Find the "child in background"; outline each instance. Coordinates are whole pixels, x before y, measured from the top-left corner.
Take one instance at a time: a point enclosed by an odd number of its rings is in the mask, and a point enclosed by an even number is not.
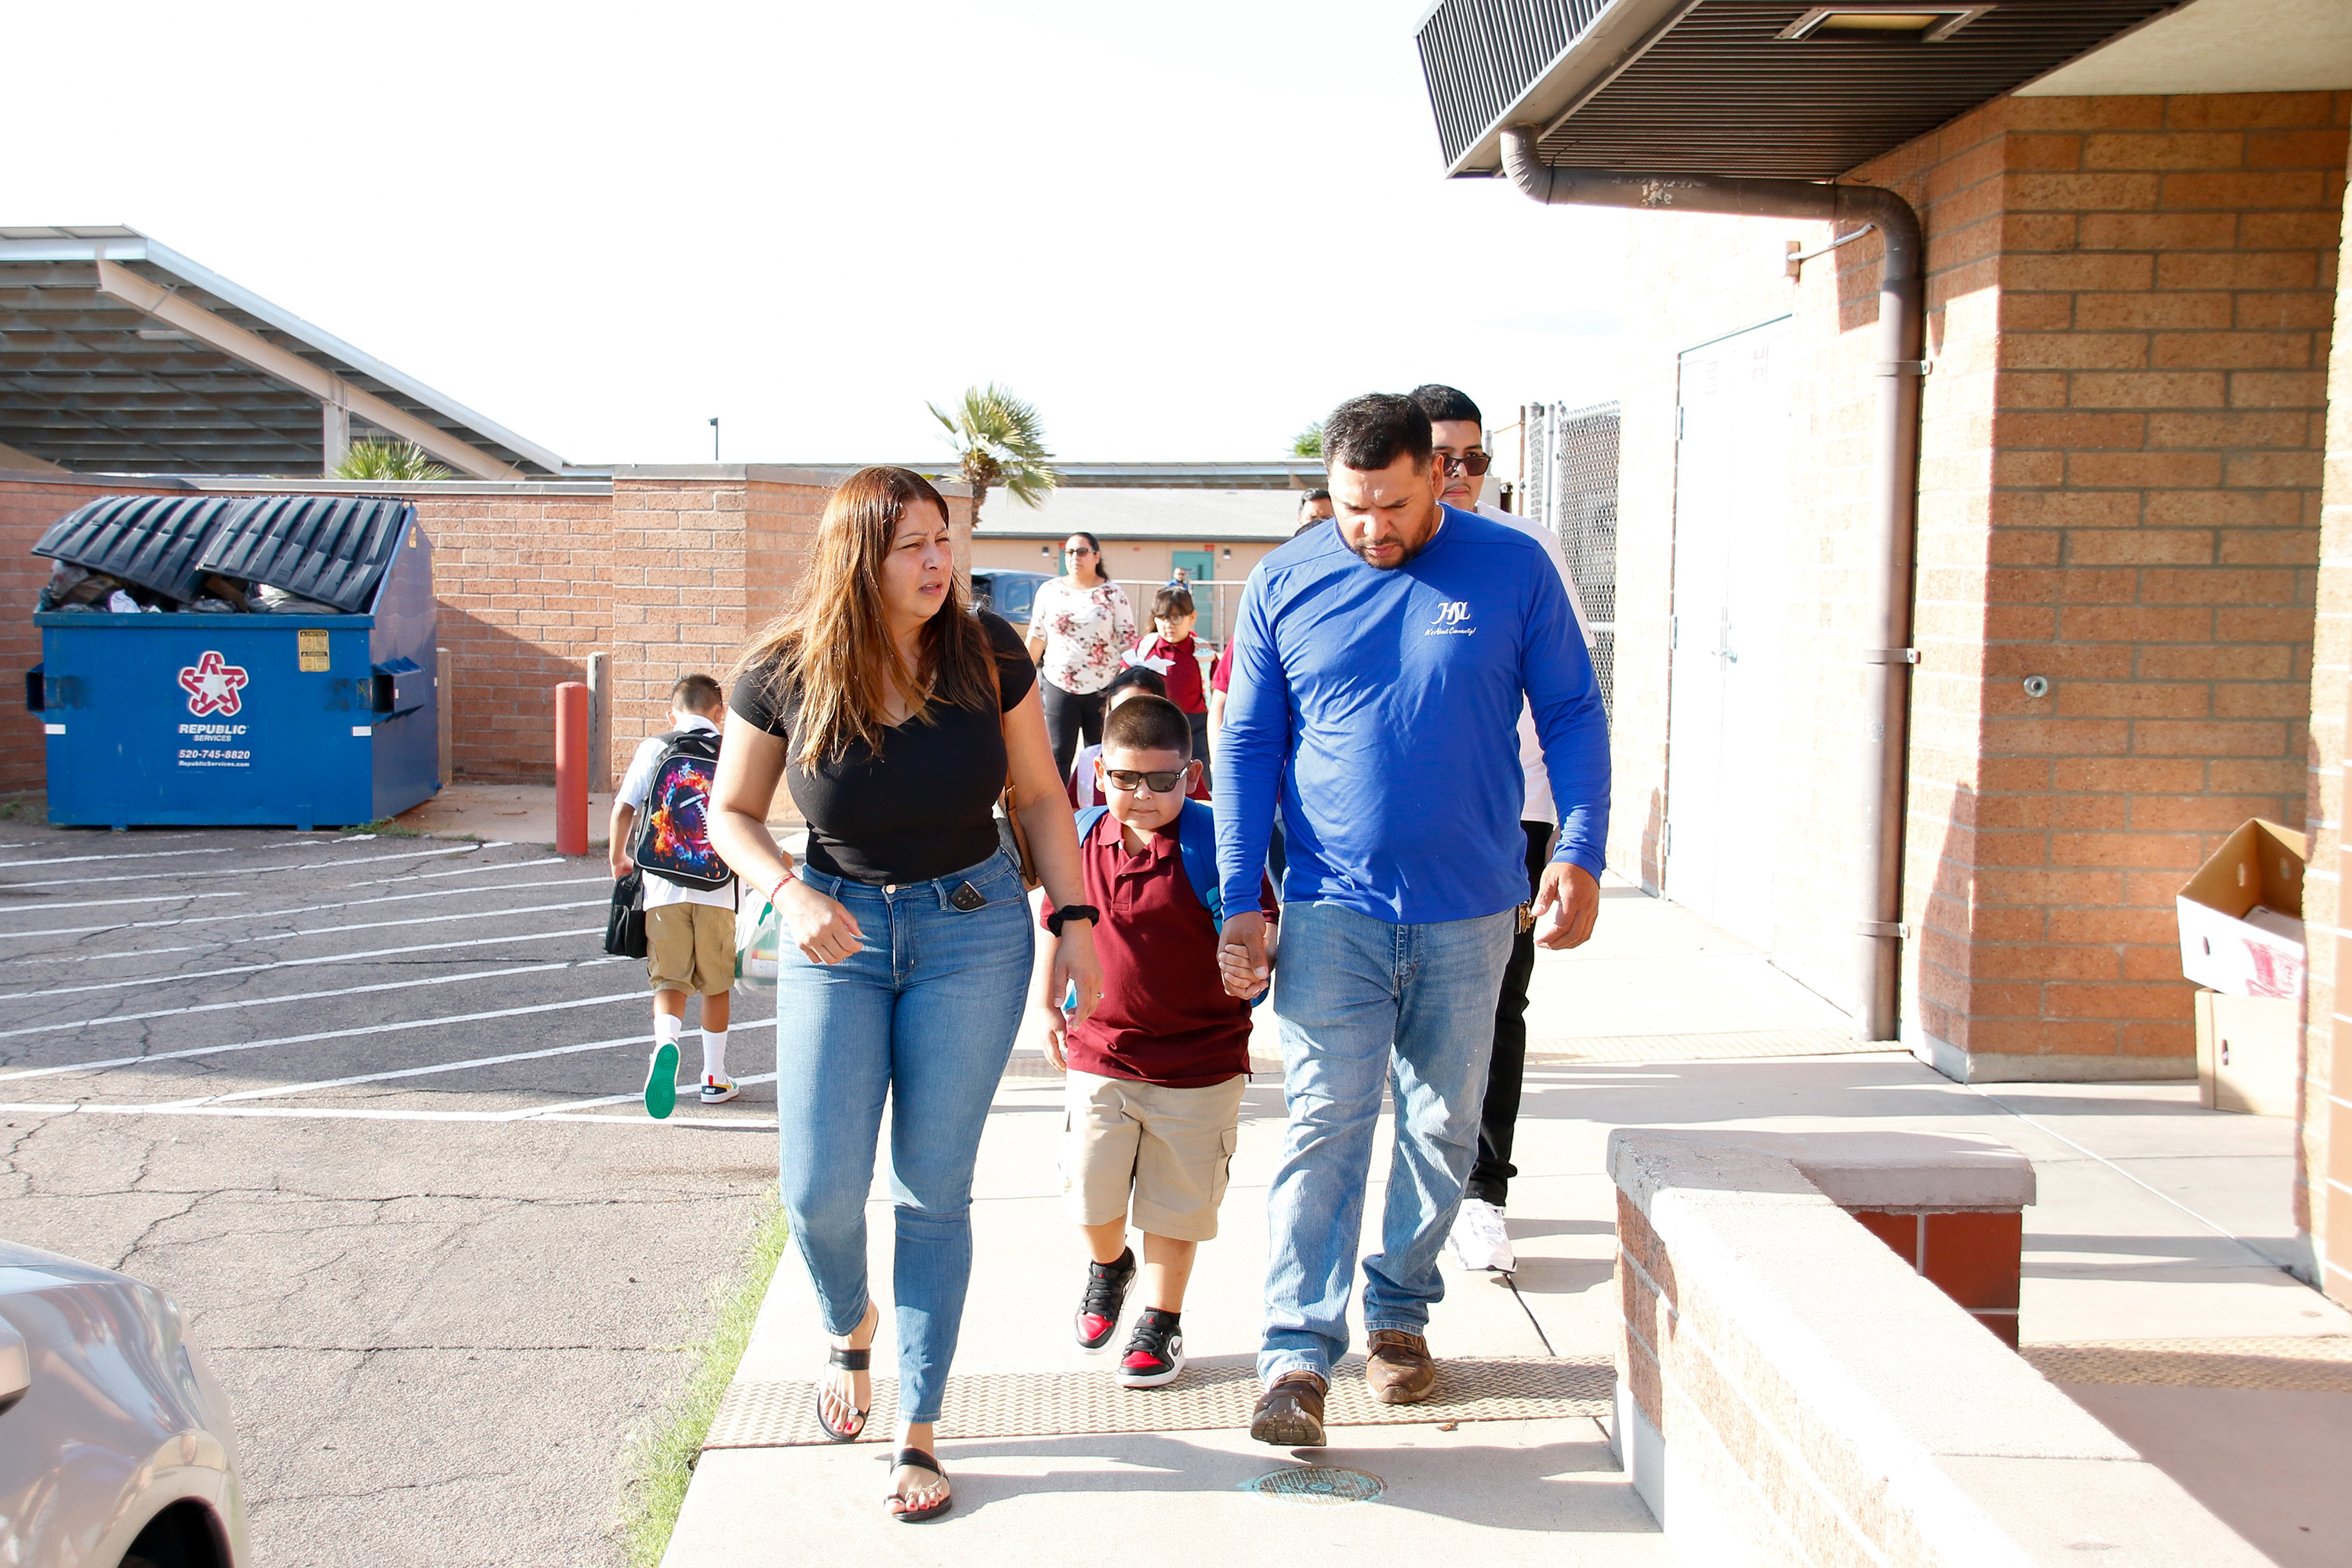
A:
[[[1066,792],[1075,810],[1103,805],[1105,801],[1099,786],[1097,762],[1103,749],[1099,743],[1083,747],[1075,757],[1072,773],[1066,782]],[[1157,670],[1144,666],[1130,666],[1122,669],[1105,689],[1106,715],[1124,700],[1142,693],[1164,699],[1169,695],[1164,681]],[[1196,782],[1190,791],[1191,797],[1206,802],[1209,797],[1205,785]]]
[[[680,1038],[688,994],[699,994],[703,1066],[699,1099],[707,1106],[735,1100],[740,1092],[725,1068],[735,961],[735,915],[740,895],[731,879],[719,889],[684,886],[648,872],[642,881],[653,1005],[654,1045],[644,1090],[646,1111],[656,1119],[667,1118],[675,1107]],[[641,742],[614,800],[609,824],[608,859],[616,879],[636,868],[630,851],[659,765],[674,739],[693,732],[707,732],[714,759],[725,695],[715,679],[698,672],[677,680],[670,697],[671,731]],[[682,813],[677,832],[708,837],[699,809]]]
[[[1106,988],[1095,1013],[1073,1026],[1052,995],[1036,994],[1049,1060],[1067,1072],[1068,1121],[1061,1163],[1067,1210],[1082,1229],[1091,1258],[1075,1328],[1081,1347],[1100,1350],[1115,1332],[1139,1267],[1126,1238],[1129,1216],[1144,1234],[1144,1305],[1115,1373],[1124,1387],[1154,1387],[1174,1381],[1184,1364],[1180,1313],[1198,1244],[1215,1236],[1248,1072],[1251,1005],[1228,993],[1219,965],[1213,824],[1207,808],[1184,798],[1201,766],[1191,758],[1189,719],[1166,699],[1137,692],[1107,713],[1098,770],[1108,808],[1091,822],[1081,816],[1080,853],[1087,898],[1101,911],[1094,931]],[[1261,884],[1261,907],[1270,921],[1279,914],[1271,885]]]
[[[1187,715],[1192,734],[1192,755],[1201,765],[1202,799],[1209,798],[1211,747],[1207,699],[1193,633],[1197,619],[1194,601],[1188,587],[1173,583],[1157,591],[1152,614],[1155,630],[1139,639],[1136,647],[1126,656],[1129,665],[1151,668],[1164,676],[1167,698]]]

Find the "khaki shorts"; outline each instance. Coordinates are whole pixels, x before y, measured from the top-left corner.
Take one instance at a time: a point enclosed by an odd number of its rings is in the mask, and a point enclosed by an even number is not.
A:
[[[1066,1123],[1061,1164],[1066,1209],[1080,1226],[1105,1225],[1131,1212],[1134,1224],[1147,1233],[1178,1240],[1204,1241],[1214,1237],[1237,1139],[1238,1112],[1248,1076],[1205,1087],[1172,1088],[1070,1070],[1068,1074]]]
[[[730,990],[734,983],[736,952],[734,910],[694,903],[677,903],[646,910],[647,970],[654,990],[719,995]]]

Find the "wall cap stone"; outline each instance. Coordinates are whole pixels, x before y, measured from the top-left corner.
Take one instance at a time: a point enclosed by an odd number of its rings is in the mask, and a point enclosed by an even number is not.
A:
[[[1887,1507],[1911,1516],[1932,1561],[1974,1564],[2080,1563],[2094,1547],[2144,1568],[2255,1568],[2266,1559],[2014,1353],[1834,1204],[1790,1159],[1748,1144],[1747,1133],[1618,1128],[1610,1134],[1607,1167],[1621,1190],[1646,1218],[1666,1253],[1675,1300],[1705,1303],[1697,1318],[1682,1320],[1686,1353],[1706,1354],[1727,1370],[1752,1357],[1802,1399],[1806,1422],[1874,1471]],[[1668,1493],[1664,1524],[1673,1532],[1675,1500]],[[1669,1453],[1679,1440],[1671,1424],[1663,1433]]]
[[[834,488],[859,468],[856,465],[691,464],[688,465],[618,465],[613,470],[615,480],[660,481],[745,481]],[[931,480],[943,496],[969,497],[971,488],[963,481],[941,478]]]
[[[2036,1177],[2032,1160],[2011,1147],[1988,1136],[1881,1130],[1841,1130],[1801,1132],[1694,1130],[1690,1136],[1710,1143],[1741,1148],[1789,1161],[1816,1187],[1842,1209],[1937,1211],[2017,1210],[2036,1203]],[[1676,1130],[1649,1129],[1653,1134]]]
[[[118,489],[154,489],[261,494],[346,494],[420,500],[441,497],[545,495],[580,498],[610,496],[613,484],[603,479],[387,481],[218,475],[194,475],[0,470],[0,482],[79,488],[101,492]]]

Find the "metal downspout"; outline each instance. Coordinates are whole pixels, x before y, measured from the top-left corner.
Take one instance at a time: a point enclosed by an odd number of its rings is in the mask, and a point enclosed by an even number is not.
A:
[[[1524,194],[1540,203],[1811,219],[1843,226],[1876,225],[1884,242],[1874,370],[1877,386],[1872,419],[1872,558],[1864,670],[1864,828],[1856,901],[1858,955],[1856,1037],[1871,1042],[1895,1038],[1901,957],[1902,875],[1908,702],[1915,654],[1911,646],[1924,315],[1924,252],[1917,214],[1903,197],[1885,188],[1793,180],[1562,167],[1541,163],[1533,128],[1518,127],[1502,132],[1503,174]]]

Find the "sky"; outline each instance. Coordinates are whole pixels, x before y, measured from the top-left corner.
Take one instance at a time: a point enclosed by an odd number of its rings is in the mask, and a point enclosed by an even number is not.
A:
[[[919,459],[945,450],[925,405],[997,380],[1036,405],[1055,454],[1088,461],[1265,458],[1344,396],[1440,380],[1467,390],[1499,428],[1528,400],[1601,401],[1619,390],[1622,214],[1537,206],[1499,181],[1445,181],[1412,40],[1423,0],[1196,0],[1173,7],[1010,0],[677,5],[222,4],[198,12],[133,0],[102,13],[38,6],[11,16],[10,121],[49,129],[0,185],[0,225],[128,224],[577,463],[709,461],[715,415],[727,462]]]

